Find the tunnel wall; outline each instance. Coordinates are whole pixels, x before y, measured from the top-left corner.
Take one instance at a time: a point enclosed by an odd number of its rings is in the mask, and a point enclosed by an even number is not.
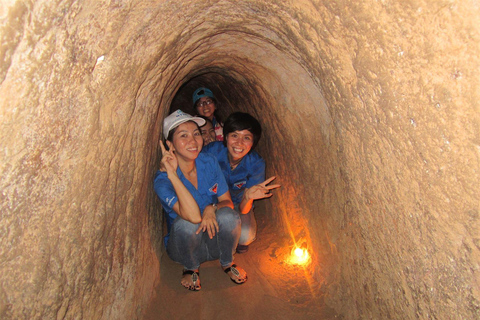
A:
[[[1,119],[2,162],[1,167],[2,213],[1,228],[0,319],[133,319],[141,316],[159,278],[159,265],[153,244],[159,240],[150,234],[155,218],[150,187],[156,142],[149,138],[153,131],[158,110],[158,99],[147,108],[139,102],[145,94],[139,89],[148,68],[141,59],[129,59],[127,52],[132,49],[130,39],[122,41],[122,35],[142,35],[136,30],[117,32],[121,28],[136,28],[138,18],[132,17],[131,24],[124,22],[129,3],[48,1],[25,2],[18,1],[2,7],[2,30]]]
[[[150,184],[156,168],[161,122],[178,90],[181,97],[173,103],[187,108],[191,88],[200,83],[211,85],[223,98],[225,115],[238,108],[259,117],[265,132],[258,149],[267,161],[267,175],[277,175],[282,186],[270,203],[271,218],[295,238],[307,241],[314,258],[310,271],[329,304],[348,319],[371,318],[443,318],[449,314],[468,319],[479,314],[479,133],[479,10],[477,2],[445,1],[367,1],[363,2],[279,1],[74,1],[13,1],[1,6],[0,97],[2,158],[1,165],[1,232],[0,317],[5,318],[140,318],[159,278],[158,251],[161,227],[158,204]]]

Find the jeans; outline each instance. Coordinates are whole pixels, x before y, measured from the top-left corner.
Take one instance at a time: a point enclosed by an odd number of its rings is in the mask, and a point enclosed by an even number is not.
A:
[[[252,243],[256,239],[257,225],[256,220],[254,214],[254,210],[252,206],[251,210],[246,214],[241,214],[239,209],[239,205],[235,205],[235,210],[239,213],[241,221],[241,233],[240,238],[238,244],[241,245],[248,245]]]
[[[167,246],[167,253],[172,260],[183,265],[188,270],[197,270],[202,262],[219,259],[222,267],[229,267],[233,262],[233,255],[237,246],[241,231],[241,223],[239,215],[236,211],[228,207],[222,207],[216,211],[216,219],[219,226],[219,230],[214,237],[210,239],[207,232],[202,232],[195,234],[201,224],[194,224],[185,220],[180,217],[176,218],[171,226],[170,235]]]

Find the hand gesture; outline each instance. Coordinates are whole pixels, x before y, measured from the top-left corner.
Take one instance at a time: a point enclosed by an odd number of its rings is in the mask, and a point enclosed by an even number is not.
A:
[[[282,185],[276,184],[268,186],[267,185],[271,182],[277,177],[273,176],[261,183],[254,186],[250,188],[245,191],[246,193],[247,199],[251,200],[255,200],[267,198],[273,196],[273,193],[270,193],[270,190],[277,188],[278,188]]]
[[[172,150],[172,144],[170,141],[166,141],[168,148],[169,146],[169,151],[166,150],[162,142],[160,142],[160,145],[162,153],[162,157],[160,167],[160,171],[165,172],[168,174],[172,173],[176,173],[177,167],[178,169],[178,162],[176,156]]]
[[[219,230],[219,228],[218,224],[216,220],[215,208],[209,205],[204,210],[202,221],[200,224],[199,228],[197,229],[196,234],[198,234],[202,231],[203,232],[207,231],[210,239],[212,239]]]

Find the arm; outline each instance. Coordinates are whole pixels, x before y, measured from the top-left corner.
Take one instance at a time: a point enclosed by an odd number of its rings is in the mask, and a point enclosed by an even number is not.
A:
[[[219,209],[223,207],[230,207],[232,210],[234,207],[234,205],[231,198],[229,190],[222,195],[223,196],[218,197],[219,204],[218,202],[217,207]]]
[[[218,203],[215,205],[209,205],[205,207],[202,218],[202,222],[196,233],[203,232],[207,231],[211,240],[219,230],[218,224],[216,220],[216,210],[224,207],[228,207],[233,209],[234,207],[227,184],[225,178],[217,161],[215,157],[212,157],[212,164],[214,167],[215,176],[214,180],[217,181],[218,192],[220,193],[224,192],[219,197],[217,193],[217,199]]]
[[[181,218],[192,223],[196,224],[202,221],[198,205],[195,200],[191,194],[176,174],[170,178],[170,174],[168,177],[172,184],[177,195],[178,201],[174,204],[173,209]]]
[[[173,206],[173,210],[183,219],[193,223],[201,223],[201,217],[198,205],[193,197],[177,175],[178,162],[174,153],[166,150],[162,143],[160,143],[162,154],[162,158],[161,163],[167,174],[168,179],[170,180],[177,196],[178,200]],[[171,143],[167,140],[167,145],[171,148]]]
[[[209,205],[205,207],[203,214],[201,223],[199,227],[196,232],[196,234],[207,231],[210,239],[212,239],[219,230],[218,224],[216,220],[216,211],[221,208],[226,207],[230,207],[232,210],[234,206],[229,192],[230,191],[226,191],[222,196],[218,197],[218,204],[214,205]]]

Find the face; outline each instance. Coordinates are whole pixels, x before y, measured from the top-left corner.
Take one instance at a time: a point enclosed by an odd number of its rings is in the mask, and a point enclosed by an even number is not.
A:
[[[172,144],[172,149],[177,157],[185,161],[190,161],[195,160],[202,149],[203,141],[201,133],[196,123],[191,121],[189,121],[179,125],[173,135]]]
[[[246,130],[240,131],[235,131],[228,134],[226,138],[227,143],[227,147],[229,155],[230,161],[235,161],[241,159],[248,154],[252,147],[254,139],[253,135],[250,131]]]
[[[205,125],[200,128],[202,136],[204,143],[204,145],[206,145],[216,140],[216,136],[215,131],[211,123],[212,122],[207,121]]]
[[[198,114],[202,116],[206,117],[212,120],[214,115],[214,111],[216,110],[215,104],[211,98],[209,97],[204,97],[200,98],[196,105],[196,109]]]

